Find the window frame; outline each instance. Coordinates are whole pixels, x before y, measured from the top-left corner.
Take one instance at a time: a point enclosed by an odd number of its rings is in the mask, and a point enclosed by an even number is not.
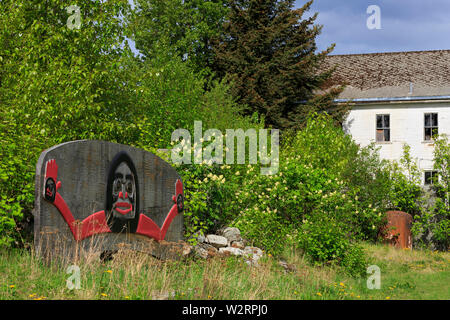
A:
[[[382,143],[391,142],[391,133],[390,122],[391,124],[390,114],[388,113],[385,113],[381,114],[376,114],[375,120],[376,124],[375,137],[375,141],[378,143]],[[378,140],[378,130],[383,130],[383,140]],[[378,117],[381,116],[382,123],[382,127],[378,127]],[[388,116],[389,126],[386,126],[385,121],[385,116]],[[387,141],[386,138],[386,129],[388,132],[389,138]]]
[[[424,127],[424,132],[423,130],[424,135],[423,137],[425,142],[428,142],[433,141],[433,135],[435,135],[439,134],[439,116],[437,112],[427,112],[425,113],[424,114],[424,123],[423,121]],[[426,119],[427,115],[430,115],[431,119],[430,121],[432,123],[429,125],[426,124]],[[433,120],[433,115],[436,115],[436,125],[434,125]],[[427,129],[430,129],[431,133],[431,135],[427,135],[426,133]],[[428,136],[431,138],[427,139],[427,137]]]
[[[433,184],[433,180],[436,175],[438,180],[439,179],[439,175],[438,171],[434,170],[424,170],[424,185],[427,186],[432,186]],[[427,173],[431,174],[429,178],[427,180]]]

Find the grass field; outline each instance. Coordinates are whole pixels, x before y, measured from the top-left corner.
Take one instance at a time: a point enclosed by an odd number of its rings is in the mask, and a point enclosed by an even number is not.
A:
[[[261,259],[258,267],[250,267],[241,259],[233,257],[225,258],[214,258],[207,261],[199,260],[191,260],[183,262],[160,261],[144,254],[125,252],[118,252],[112,261],[104,263],[97,261],[87,261],[78,263],[80,270],[80,289],[68,289],[67,280],[72,274],[66,273],[68,265],[52,266],[45,265],[28,251],[22,250],[0,251],[0,299],[32,299],[36,300],[53,299],[189,299],[241,299],[245,300],[260,299],[353,299],[357,300],[372,299],[445,299],[450,300],[450,253],[396,249],[389,246],[362,244],[371,258],[370,263],[378,266],[381,271],[381,288],[377,289],[367,289],[367,278],[355,279],[348,277],[337,268],[331,266],[321,267],[312,265],[300,253],[293,251],[286,252],[284,258],[290,267],[287,271],[278,264],[278,259],[268,256]]]

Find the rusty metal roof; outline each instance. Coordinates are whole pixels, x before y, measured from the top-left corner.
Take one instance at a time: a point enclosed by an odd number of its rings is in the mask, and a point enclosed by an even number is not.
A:
[[[346,84],[347,86],[343,93],[338,97],[342,99],[360,99],[406,97],[450,96],[450,50],[435,50],[433,51],[417,51],[361,54],[333,55],[327,55],[322,71],[337,66],[336,70],[324,89],[341,84]]]

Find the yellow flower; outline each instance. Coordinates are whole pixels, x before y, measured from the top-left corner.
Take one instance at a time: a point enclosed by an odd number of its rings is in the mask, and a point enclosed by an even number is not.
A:
[[[10,285],[9,288],[15,288],[15,285]]]
[[[388,296],[387,295],[386,300],[389,300],[390,298],[390,296]]]
[[[108,270],[104,272],[111,274],[112,272],[112,270]]]
[[[101,293],[101,296],[106,297],[107,297],[107,294],[105,293]]]
[[[361,297],[358,295],[355,297],[359,299]]]
[[[317,292],[317,295],[321,297],[323,295],[319,292]]]
[[[125,296],[125,299],[130,299],[130,297],[129,296]]]
[[[30,294],[29,297],[31,298],[37,295],[34,293],[32,294]]]
[[[339,285],[343,287],[345,287],[345,284],[342,282],[340,282]]]

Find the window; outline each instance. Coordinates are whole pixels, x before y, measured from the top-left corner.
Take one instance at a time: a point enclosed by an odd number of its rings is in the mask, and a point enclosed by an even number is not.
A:
[[[436,113],[425,113],[424,118],[424,141],[428,141],[432,140],[433,136],[438,134],[438,114]]]
[[[424,183],[425,185],[429,185],[433,184],[434,180],[435,182],[438,176],[438,172],[436,171],[425,171],[424,174]]]
[[[383,115],[377,115],[376,118],[376,141],[379,142],[385,142],[390,141],[390,116],[389,114],[385,114]]]

